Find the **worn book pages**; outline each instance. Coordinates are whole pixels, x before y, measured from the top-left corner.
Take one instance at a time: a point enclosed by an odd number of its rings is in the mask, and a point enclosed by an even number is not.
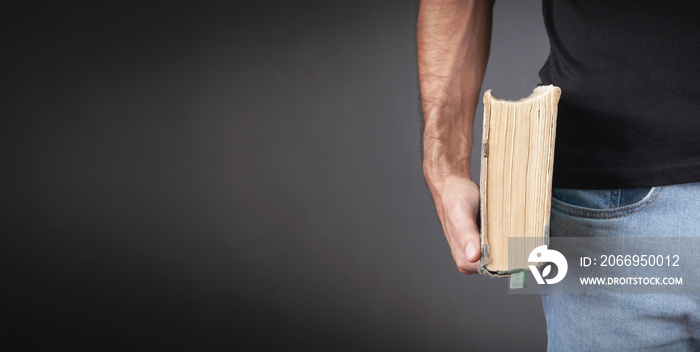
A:
[[[516,273],[523,274],[527,266],[528,254],[536,247],[548,243],[553,161],[556,129],[557,105],[561,92],[559,88],[551,85],[537,87],[529,97],[518,101],[510,101],[497,98],[488,90],[484,96],[484,116],[481,173],[481,234],[482,256],[479,272],[491,276],[506,276]],[[510,242],[510,238],[526,239]],[[509,242],[514,247],[509,249]]]

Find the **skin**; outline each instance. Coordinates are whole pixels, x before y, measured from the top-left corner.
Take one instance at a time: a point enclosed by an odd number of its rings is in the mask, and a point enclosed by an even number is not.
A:
[[[421,0],[417,25],[418,65],[421,97],[425,128],[423,132],[423,171],[454,260],[459,271],[464,274],[476,274],[480,253],[479,231],[476,222],[479,206],[479,187],[472,179],[470,167],[474,116],[490,50],[493,1],[487,0]]]

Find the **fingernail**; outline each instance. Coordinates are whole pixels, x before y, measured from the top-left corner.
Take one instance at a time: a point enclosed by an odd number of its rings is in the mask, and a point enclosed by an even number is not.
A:
[[[466,259],[472,262],[475,261],[477,256],[476,256],[479,247],[477,243],[473,241],[471,241],[466,248]]]

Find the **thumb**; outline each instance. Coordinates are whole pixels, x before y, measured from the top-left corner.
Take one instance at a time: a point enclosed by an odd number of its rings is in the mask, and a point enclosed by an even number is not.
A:
[[[465,258],[470,262],[475,262],[479,260],[480,258],[480,242],[478,238],[477,239],[473,239],[469,241],[466,247],[465,252]]]

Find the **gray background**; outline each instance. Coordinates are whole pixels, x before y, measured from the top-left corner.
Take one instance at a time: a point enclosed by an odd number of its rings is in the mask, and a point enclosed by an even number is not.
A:
[[[172,3],[167,6],[121,2],[77,3],[16,8],[3,34],[2,155],[2,287],[0,291],[0,319],[12,325],[2,340],[3,347],[77,346],[110,350],[137,349],[213,350],[247,346],[295,350],[525,350],[543,350],[547,342],[539,295],[507,295],[507,281],[457,273],[422,176],[419,146],[420,125],[415,48],[416,3],[404,1],[279,1],[238,3]],[[499,1],[495,6],[492,52],[484,84],[500,97],[516,99],[530,94],[549,49],[538,1]]]

